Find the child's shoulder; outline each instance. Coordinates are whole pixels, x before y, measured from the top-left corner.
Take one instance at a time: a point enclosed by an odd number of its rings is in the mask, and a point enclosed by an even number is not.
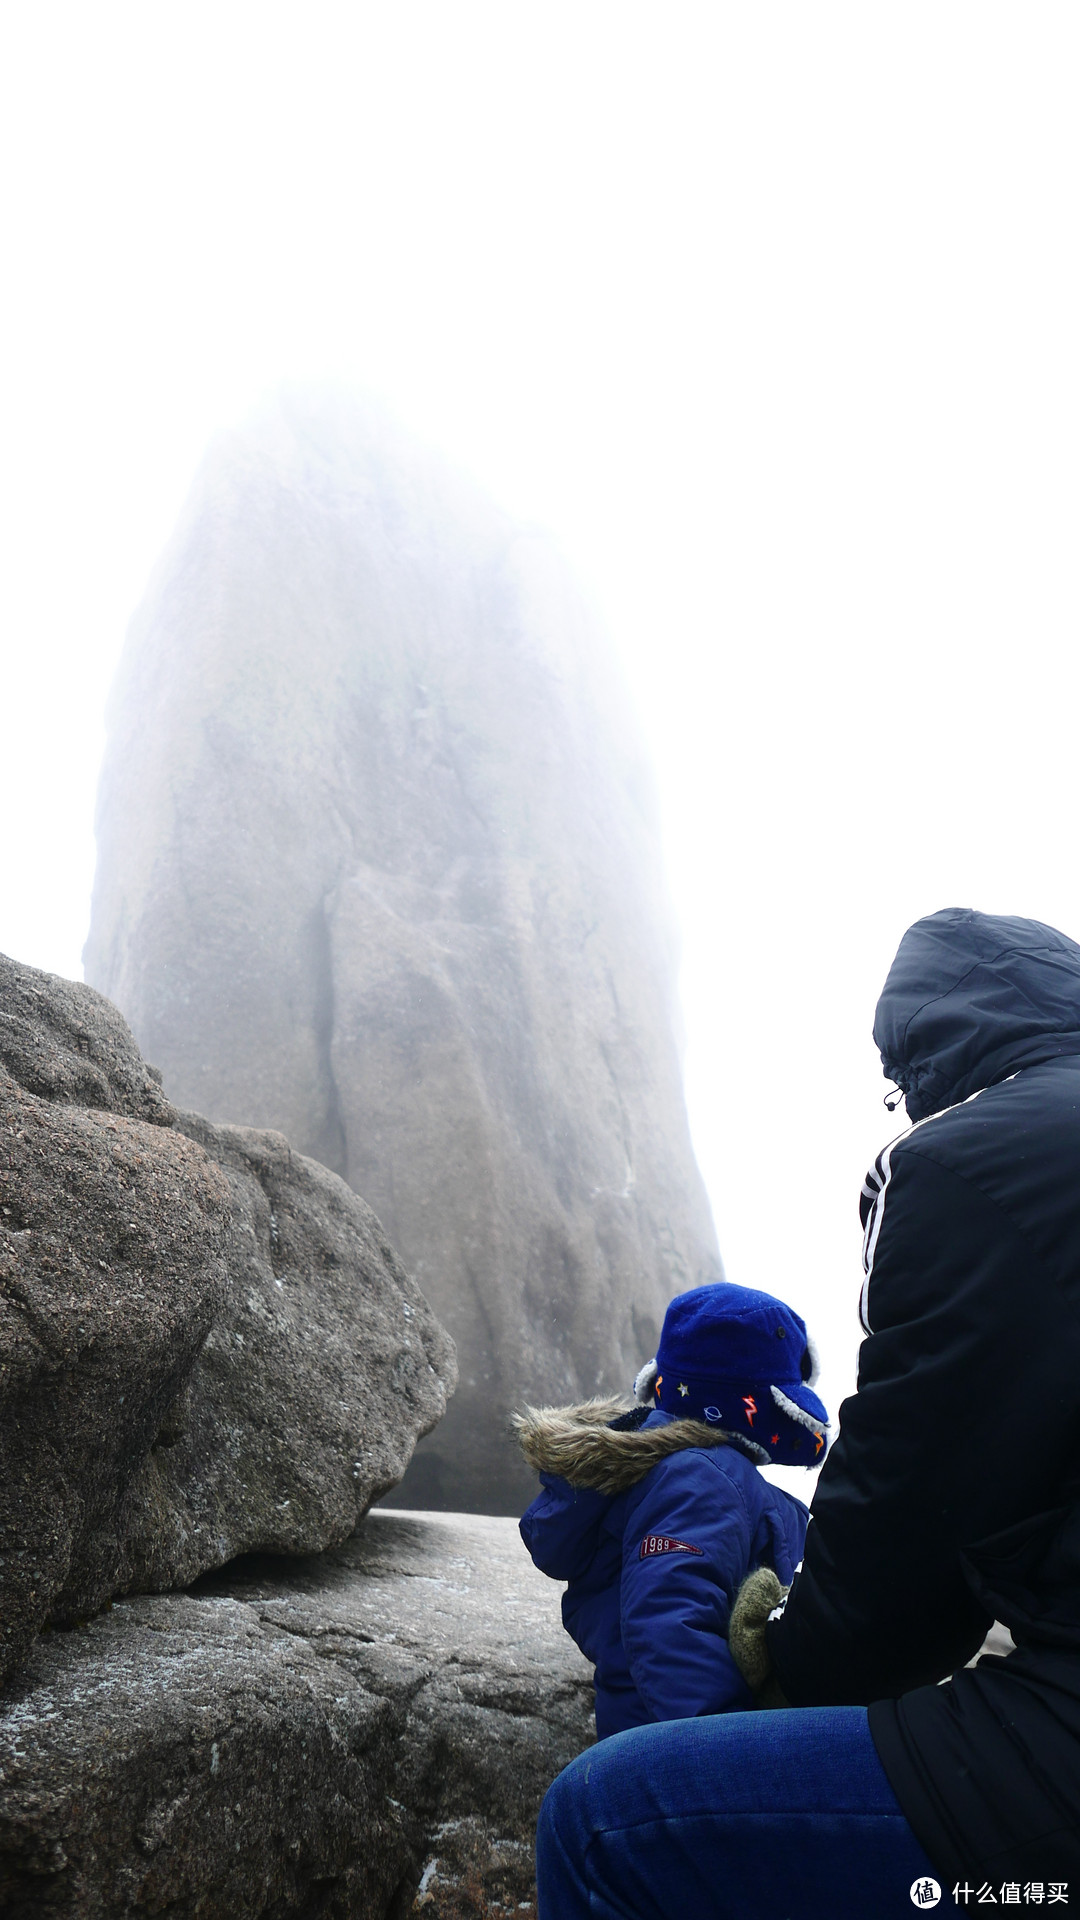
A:
[[[745,1499],[758,1477],[753,1463],[729,1443],[719,1442],[712,1446],[705,1444],[689,1445],[668,1453],[653,1464],[638,1485],[641,1492],[693,1487],[713,1502],[726,1499]]]
[[[801,1517],[805,1523],[809,1509],[793,1495],[766,1478],[759,1467],[736,1443],[719,1441],[714,1445],[691,1445],[668,1454],[652,1466],[640,1485],[654,1487],[694,1486],[714,1502],[725,1499],[738,1500],[751,1512],[759,1512],[764,1508]]]

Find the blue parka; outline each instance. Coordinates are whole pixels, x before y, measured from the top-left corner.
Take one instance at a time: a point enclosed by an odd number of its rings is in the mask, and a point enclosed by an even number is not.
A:
[[[536,1413],[525,1451],[541,1469],[542,1491],[519,1523],[522,1537],[537,1567],[553,1578],[569,1582],[562,1606],[564,1626],[596,1669],[596,1719],[599,1738],[643,1724],[751,1707],[752,1697],[731,1659],[726,1638],[731,1601],[746,1573],[765,1563],[786,1585],[802,1554],[808,1509],[767,1481],[738,1447],[709,1432],[710,1446],[694,1444],[702,1427],[657,1410],[631,1430],[614,1430],[590,1407]],[[570,1457],[572,1479],[543,1469],[544,1459],[564,1465]]]

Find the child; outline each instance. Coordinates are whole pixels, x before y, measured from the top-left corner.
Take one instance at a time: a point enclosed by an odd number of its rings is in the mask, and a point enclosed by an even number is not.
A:
[[[760,1463],[813,1465],[824,1455],[828,1414],[812,1389],[817,1362],[802,1319],[771,1295],[720,1282],[680,1294],[668,1307],[656,1358],[637,1375],[634,1409],[610,1399],[562,1409],[528,1409],[514,1420],[525,1456],[540,1472],[543,1489],[519,1525],[535,1564],[551,1577],[570,1582],[562,1602],[564,1626],[596,1668],[597,1736],[657,1721],[750,1708],[754,1702],[730,1655],[726,1637],[731,1602],[746,1573],[767,1564],[787,1586],[802,1555],[808,1509],[758,1475]]]

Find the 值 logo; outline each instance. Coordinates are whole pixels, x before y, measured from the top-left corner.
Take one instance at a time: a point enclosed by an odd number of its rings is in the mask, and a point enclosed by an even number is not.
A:
[[[931,1877],[927,1876],[914,1882],[909,1890],[912,1903],[919,1909],[928,1909],[937,1905],[941,1898],[941,1886]]]

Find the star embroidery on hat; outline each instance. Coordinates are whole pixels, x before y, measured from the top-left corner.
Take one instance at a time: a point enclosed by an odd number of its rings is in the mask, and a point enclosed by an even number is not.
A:
[[[770,1444],[774,1446],[779,1445],[779,1434],[778,1433],[771,1435]]]
[[[681,1397],[688,1397],[689,1389],[685,1383],[679,1383],[678,1388],[678,1392]]]

